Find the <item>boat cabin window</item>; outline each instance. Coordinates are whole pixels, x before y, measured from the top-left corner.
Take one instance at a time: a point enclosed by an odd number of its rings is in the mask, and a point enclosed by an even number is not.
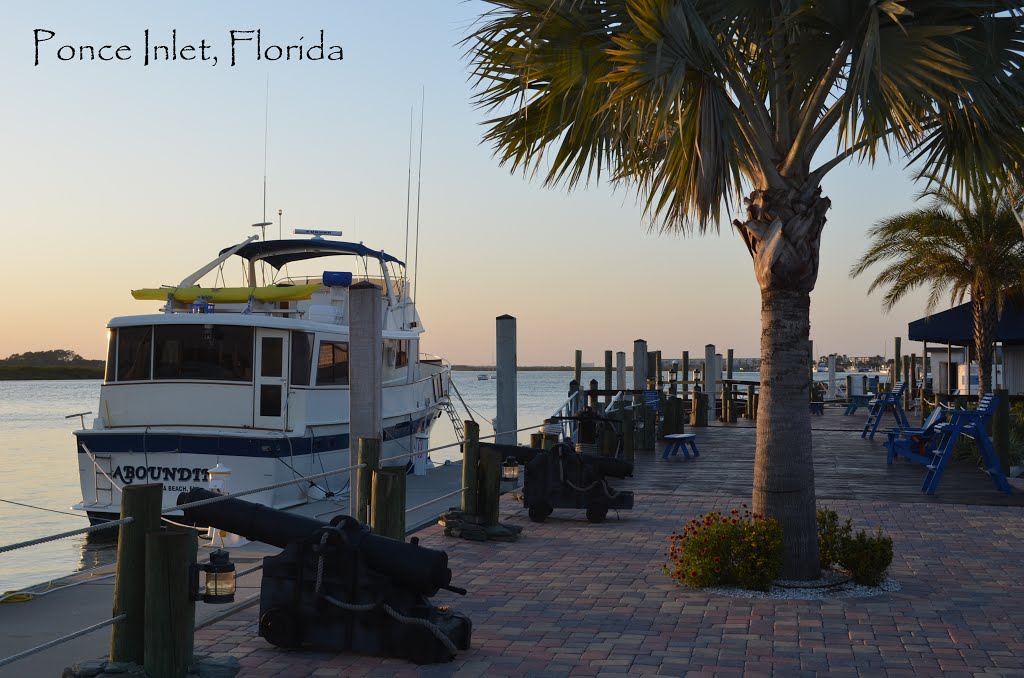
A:
[[[184,379],[210,381],[252,381],[253,353],[253,329],[249,327],[240,327],[213,325],[157,325],[154,330],[155,339],[154,362],[154,378],[158,380]]]
[[[106,382],[119,382],[151,380],[252,381],[253,351],[253,328],[209,325],[161,325],[157,326],[122,327],[110,330],[106,375]]]
[[[312,333],[293,331],[291,335],[291,383],[295,385],[308,386],[310,382],[314,337]]]
[[[400,368],[408,365],[409,357],[409,340],[383,339],[384,359],[385,367]]]
[[[151,362],[152,326],[142,326],[140,327],[122,327],[117,330],[117,359],[116,382],[130,381],[149,380],[151,376]]]
[[[348,385],[348,342],[335,342],[321,341],[318,357],[316,386],[336,385]]]

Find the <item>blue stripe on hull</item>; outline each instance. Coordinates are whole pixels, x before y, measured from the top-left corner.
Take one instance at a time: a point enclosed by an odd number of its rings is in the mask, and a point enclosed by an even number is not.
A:
[[[290,435],[287,439],[278,434],[271,437],[232,437],[198,434],[134,433],[103,431],[80,431],[75,434],[79,442],[84,443],[94,453],[109,454],[113,453],[174,452],[185,454],[213,454],[259,458],[273,458],[285,456],[334,451],[349,448],[349,435],[345,433],[312,437]],[[428,430],[434,414],[416,420],[403,422],[385,429],[384,433],[385,441],[407,438],[417,432]],[[79,446],[78,453],[84,453]]]

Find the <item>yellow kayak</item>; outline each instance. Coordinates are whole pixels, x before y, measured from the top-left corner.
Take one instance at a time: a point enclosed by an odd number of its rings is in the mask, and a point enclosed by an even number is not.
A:
[[[130,291],[135,300],[164,301],[172,294],[175,301],[182,303],[192,303],[201,298],[213,303],[246,303],[250,297],[258,301],[269,302],[307,300],[313,293],[321,288],[321,284],[306,284],[308,285],[221,288],[188,287],[184,288],[147,288]]]

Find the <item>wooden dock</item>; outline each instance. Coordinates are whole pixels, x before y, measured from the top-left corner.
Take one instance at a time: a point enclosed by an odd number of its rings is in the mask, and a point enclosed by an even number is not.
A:
[[[951,462],[935,495],[925,495],[919,490],[925,475],[924,467],[899,458],[890,466],[886,464],[885,433],[893,423],[884,421],[873,441],[859,437],[868,415],[865,407],[850,416],[843,416],[844,406],[825,406],[823,416],[812,416],[812,440],[814,448],[815,488],[819,504],[828,500],[865,500],[1001,506],[1024,506],[1024,490],[1009,496],[996,491],[988,475],[971,462]],[[662,443],[658,444],[656,452],[637,452],[634,478],[628,481],[629,489],[642,493],[661,492],[715,496],[751,496],[756,432],[752,421],[741,419],[735,424],[714,424],[704,428],[686,426],[687,433],[696,433],[700,459],[687,461],[674,457],[664,462],[661,458]]]

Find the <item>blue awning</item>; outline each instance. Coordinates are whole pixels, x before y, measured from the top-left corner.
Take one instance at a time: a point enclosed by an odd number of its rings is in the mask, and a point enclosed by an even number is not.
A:
[[[374,250],[360,243],[341,242],[314,238],[305,240],[301,239],[255,241],[240,248],[235,254],[245,259],[265,261],[276,269],[281,269],[286,263],[320,257],[348,254],[375,258],[385,262],[393,262],[403,266],[404,262],[380,250]],[[220,251],[221,255],[232,248],[228,247]]]
[[[944,311],[908,323],[908,338],[913,341],[948,344],[960,346],[973,345],[974,340],[972,304],[968,302]],[[995,339],[1006,344],[1024,344],[1024,313],[1007,303],[998,322]]]

